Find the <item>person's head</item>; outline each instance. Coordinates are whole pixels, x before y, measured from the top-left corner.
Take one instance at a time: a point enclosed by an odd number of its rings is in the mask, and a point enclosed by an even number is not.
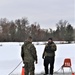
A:
[[[49,43],[53,42],[53,40],[54,39],[50,38],[48,40]]]
[[[27,41],[32,42],[32,37],[30,35],[27,39]]]

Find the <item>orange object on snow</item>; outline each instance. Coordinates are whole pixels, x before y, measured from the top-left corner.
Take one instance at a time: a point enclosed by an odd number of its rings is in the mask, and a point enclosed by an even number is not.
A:
[[[73,72],[72,69],[71,65],[72,67],[71,60],[70,58],[65,58],[64,63],[62,66],[63,72],[64,74],[64,68],[70,68],[71,72]]]
[[[23,65],[22,70],[22,71],[21,75],[25,75],[25,70]]]
[[[62,67],[71,67],[71,59],[70,58],[66,58],[64,61],[64,63]]]
[[[72,75],[75,75],[73,72]]]

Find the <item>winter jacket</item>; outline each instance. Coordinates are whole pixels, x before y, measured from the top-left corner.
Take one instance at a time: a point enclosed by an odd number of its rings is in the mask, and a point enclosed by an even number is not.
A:
[[[37,56],[36,49],[32,43],[32,42],[27,41],[27,42],[24,43],[21,48],[21,55],[22,59],[24,62],[28,62],[33,61],[31,62],[37,61]]]
[[[46,44],[48,45],[46,45],[43,53],[42,58],[46,58],[44,57],[48,56],[50,57],[55,56],[55,52],[57,49],[56,44],[53,42],[49,43]]]

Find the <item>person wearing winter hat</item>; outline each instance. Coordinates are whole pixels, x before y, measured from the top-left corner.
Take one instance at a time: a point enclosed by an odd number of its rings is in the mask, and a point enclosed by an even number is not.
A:
[[[55,52],[57,49],[56,44],[54,43],[52,38],[49,38],[48,41],[47,45],[45,46],[44,51],[42,57],[44,59],[44,63],[45,75],[49,74],[48,71],[48,66],[50,63],[50,75],[53,75],[54,64],[55,58]]]
[[[32,38],[33,37],[29,36],[22,46],[21,49],[21,55],[24,66],[25,71],[24,75],[35,75],[35,66],[34,62],[36,62],[37,65],[37,60],[38,62],[37,57],[37,52],[35,47],[33,43],[32,45]]]

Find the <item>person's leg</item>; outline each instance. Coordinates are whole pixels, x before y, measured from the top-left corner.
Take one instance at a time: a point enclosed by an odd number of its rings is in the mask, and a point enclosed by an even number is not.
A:
[[[29,63],[25,62],[25,75],[28,75],[29,73],[28,64]]]
[[[50,74],[53,75],[54,65],[54,61],[55,61],[54,57],[51,57],[50,60]]]
[[[48,67],[49,63],[47,58],[44,59],[44,64],[45,74],[48,74]]]
[[[34,72],[35,69],[34,62],[30,62],[29,65],[29,69],[30,75],[35,75]]]

